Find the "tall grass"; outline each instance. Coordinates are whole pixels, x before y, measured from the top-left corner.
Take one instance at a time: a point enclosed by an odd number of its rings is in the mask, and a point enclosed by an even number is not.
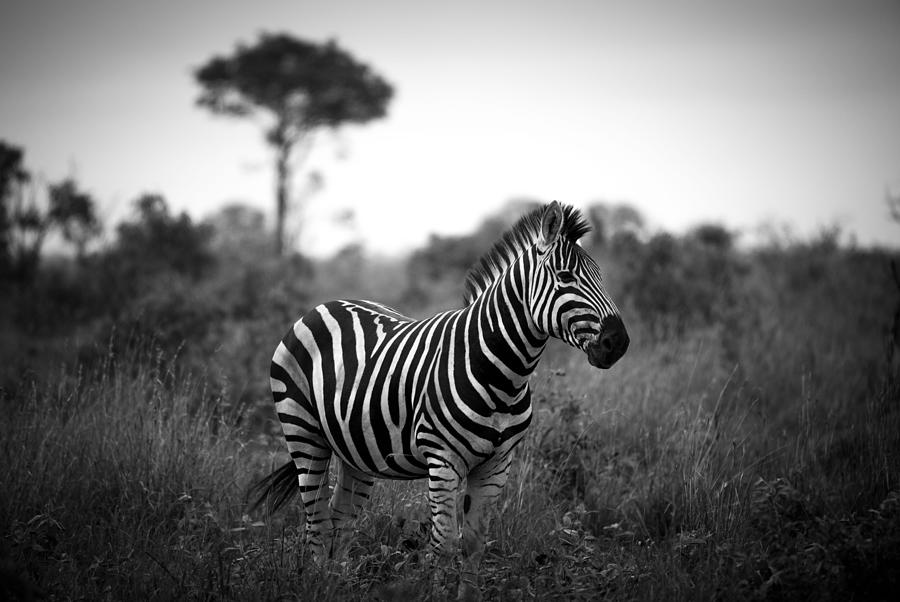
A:
[[[248,469],[245,449],[235,428],[218,411],[216,396],[200,381],[174,371],[172,362],[144,346],[120,358],[111,357],[90,371],[62,369],[54,381],[34,385],[24,398],[5,404],[0,441],[0,477],[3,493],[0,503],[6,575],[13,583],[72,598],[119,598],[123,591],[162,595],[181,593],[187,581],[212,580],[218,567],[197,561],[219,549],[222,528],[240,519],[240,500]]]
[[[744,314],[734,324],[716,323],[659,339],[639,320],[629,321],[633,348],[612,371],[592,370],[580,354],[560,344],[553,344],[532,380],[535,420],[517,453],[491,529],[480,575],[487,599],[795,599],[884,599],[900,585],[900,345],[888,329],[896,303],[861,267],[836,263],[837,271],[787,277],[750,274]],[[129,344],[104,353],[88,367],[70,366],[4,400],[0,433],[0,597],[71,599],[385,599],[447,599],[455,595],[455,564],[430,565],[423,552],[428,516],[424,482],[381,482],[332,563],[313,565],[303,544],[301,511],[296,506],[275,517],[245,515],[246,485],[283,461],[284,448],[267,399],[251,418],[240,406],[229,405],[202,377],[183,371],[176,357],[145,344]],[[840,288],[841,279],[859,285]]]
[[[802,396],[787,407],[765,408],[759,402],[764,393],[722,368],[715,332],[689,340],[637,347],[621,371],[593,372],[567,349],[554,347],[534,378],[536,422],[520,448],[493,524],[482,569],[483,591],[489,599],[618,597],[627,599],[780,598],[808,592],[840,597],[864,586],[875,596],[889,587],[900,549],[900,410],[900,379],[886,365],[861,406],[822,407],[824,391],[849,375],[798,375]],[[88,370],[64,369],[53,382],[34,387],[18,404],[7,404],[0,446],[3,593],[25,598],[36,592],[63,599],[277,599],[449,598],[454,594],[455,568],[430,566],[422,555],[428,514],[423,483],[382,482],[333,563],[317,568],[303,551],[301,512],[296,508],[272,518],[244,515],[244,492],[249,481],[279,462],[280,441],[242,431],[200,379],[176,372],[173,362],[146,347]]]

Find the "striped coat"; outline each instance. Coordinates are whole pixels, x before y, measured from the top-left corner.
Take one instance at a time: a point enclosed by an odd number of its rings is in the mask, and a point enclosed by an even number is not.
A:
[[[578,211],[555,202],[520,219],[468,275],[465,307],[421,320],[410,319],[385,306],[367,301],[333,301],[319,306],[298,320],[276,348],[271,369],[271,386],[292,461],[258,485],[263,496],[274,496],[276,505],[299,492],[307,516],[307,543],[317,557],[326,556],[328,536],[354,516],[368,497],[375,478],[428,478],[432,526],[429,540],[433,549],[451,551],[456,548],[458,531],[456,501],[464,479],[462,550],[471,568],[478,564],[486,530],[485,511],[498,496],[506,482],[513,447],[521,440],[531,420],[532,410],[528,379],[538,363],[549,336],[554,336],[585,352],[591,364],[607,369],[625,353],[629,340],[616,307],[603,290],[598,267],[575,241],[588,229]],[[337,484],[329,502],[327,491],[328,466],[337,459]]]

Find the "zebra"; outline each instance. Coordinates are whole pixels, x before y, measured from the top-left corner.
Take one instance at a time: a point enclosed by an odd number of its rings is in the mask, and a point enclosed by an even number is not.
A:
[[[599,267],[577,242],[591,228],[578,210],[554,201],[521,217],[466,275],[464,307],[417,321],[372,301],[335,300],[318,306],[295,323],[277,347],[271,364],[270,384],[291,460],[256,485],[257,506],[266,500],[274,510],[299,493],[306,516],[306,541],[316,560],[327,558],[327,537],[339,535],[369,497],[376,478],[401,479],[427,478],[431,525],[428,550],[448,557],[460,550],[469,567],[477,567],[484,546],[487,509],[497,500],[507,480],[512,454],[532,420],[531,395],[528,382],[551,335],[586,353],[589,364],[606,370],[625,354],[630,341],[617,307],[604,291]],[[327,500],[329,463],[336,458],[336,486]],[[461,538],[457,515],[457,498],[464,483]]]

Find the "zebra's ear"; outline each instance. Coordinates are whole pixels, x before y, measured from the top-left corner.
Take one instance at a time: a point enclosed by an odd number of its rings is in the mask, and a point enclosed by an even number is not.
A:
[[[559,236],[562,230],[564,218],[562,209],[557,201],[554,201],[545,208],[542,216],[540,229],[541,235],[540,245],[542,249],[546,249],[555,243]]]

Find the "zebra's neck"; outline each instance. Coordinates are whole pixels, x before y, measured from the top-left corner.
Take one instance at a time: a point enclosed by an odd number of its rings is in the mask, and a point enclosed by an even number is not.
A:
[[[527,255],[523,255],[509,266],[500,277],[472,303],[466,333],[469,347],[476,346],[485,352],[472,367],[474,374],[479,380],[502,383],[501,390],[505,390],[510,403],[515,403],[521,397],[530,376],[540,359],[548,338],[535,323],[527,298],[530,264]]]

